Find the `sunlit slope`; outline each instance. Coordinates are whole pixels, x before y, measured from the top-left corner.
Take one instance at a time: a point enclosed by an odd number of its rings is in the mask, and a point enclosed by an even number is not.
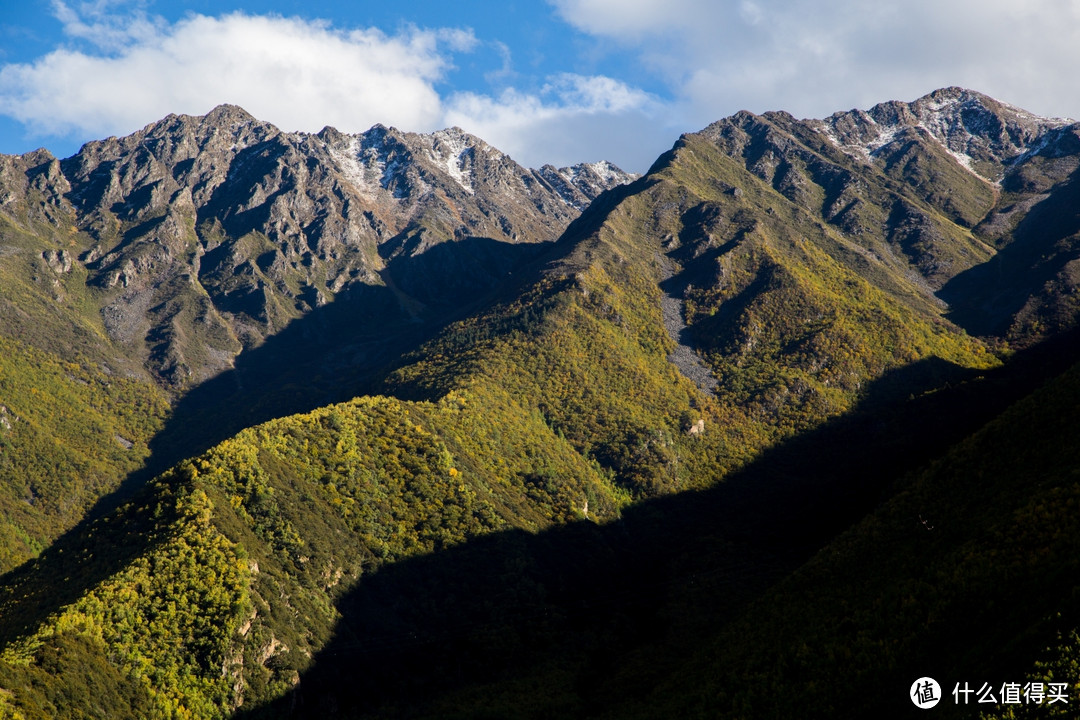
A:
[[[140,699],[148,716],[189,711],[196,717],[219,717],[236,704],[269,699],[286,691],[333,631],[336,595],[382,563],[438,550],[500,528],[541,528],[554,522],[612,513],[616,504],[606,478],[562,441],[554,439],[537,415],[530,422],[512,401],[471,408],[469,396],[454,394],[435,404],[369,398],[253,428],[159,478],[131,504],[45,552],[41,558],[8,579],[3,615],[7,645],[3,685],[26,717],[75,717],[95,706],[94,686],[105,683],[119,697]],[[51,674],[57,667],[77,667],[83,685],[73,689],[63,677]]]
[[[456,325],[389,378],[386,392],[403,396],[433,398],[464,384],[476,392],[508,392],[531,403],[584,454],[594,457],[635,493],[709,484],[763,446],[850,409],[865,383],[890,371],[934,356],[950,366],[984,368],[998,363],[983,344],[941,317],[944,308],[901,273],[874,261],[849,238],[816,220],[701,137],[689,136],[655,167],[653,173],[617,195],[605,196],[574,224],[550,255],[539,280],[514,299]],[[680,344],[697,356],[717,382],[711,390],[698,388],[669,359]],[[662,304],[674,301],[686,325],[679,333],[665,326]],[[663,457],[618,458],[629,447],[644,448]],[[703,433],[687,434],[701,420]],[[704,450],[705,464],[693,465]]]

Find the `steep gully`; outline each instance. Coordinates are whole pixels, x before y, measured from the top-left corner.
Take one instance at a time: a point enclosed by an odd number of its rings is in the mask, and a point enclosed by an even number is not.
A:
[[[664,326],[676,346],[675,350],[668,356],[668,360],[687,378],[693,382],[704,393],[714,397],[718,385],[717,381],[694,348],[688,342],[690,332],[684,320],[684,302],[681,296],[685,290],[685,286],[673,280],[677,271],[674,262],[668,258],[658,254],[657,258],[661,275],[660,287],[663,294],[660,301]]]

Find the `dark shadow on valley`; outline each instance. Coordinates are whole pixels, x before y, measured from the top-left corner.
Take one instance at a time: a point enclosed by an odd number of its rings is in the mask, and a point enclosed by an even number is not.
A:
[[[38,556],[0,578],[0,647],[19,636],[151,548],[155,538],[145,534],[155,523],[142,517],[139,508],[128,506],[120,512],[130,520],[106,522],[125,502],[137,497],[148,481],[184,459],[197,455],[245,428],[278,417],[305,412],[379,389],[379,382],[425,342],[455,320],[476,312],[531,275],[531,261],[552,248],[553,243],[517,245],[479,237],[453,239],[453,249],[438,244],[417,255],[401,253],[390,259],[383,273],[397,288],[356,283],[339,293],[334,302],[311,310],[260,345],[238,355],[233,368],[192,389],[176,403],[164,427],[149,443],[151,454],[144,467],[128,476],[118,490],[98,501],[79,524],[61,536]],[[412,307],[405,308],[400,295],[407,292]]]
[[[603,526],[583,521],[533,534],[515,530],[477,538],[452,548],[385,566],[364,577],[338,604],[342,615],[335,637],[302,673],[295,690],[270,705],[237,711],[240,719],[364,717],[548,717],[555,707],[565,716],[586,717],[621,708],[632,708],[769,587],[806,561],[814,552],[897,491],[905,474],[923,465],[1080,359],[1080,333],[1073,333],[1018,354],[1004,369],[974,372],[934,358],[893,371],[873,383],[855,411],[779,445],[714,489],[650,500],[626,509],[620,519]],[[506,699],[503,690],[523,704],[479,713],[477,698]],[[452,707],[454,697],[472,697],[468,710]],[[925,532],[918,517],[912,517],[912,533]],[[305,668],[304,658],[289,657],[290,667]]]

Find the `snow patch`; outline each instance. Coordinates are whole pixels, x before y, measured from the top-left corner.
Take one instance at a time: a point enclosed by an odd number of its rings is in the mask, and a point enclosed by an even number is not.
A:
[[[924,101],[922,107],[928,110],[932,113],[940,114],[942,110],[950,109],[961,103],[962,100],[967,101],[961,96],[955,97],[947,97],[942,100],[937,100],[929,99]]]
[[[1049,117],[1039,116],[1014,106],[1005,104],[1005,106],[1022,119],[1047,125],[1053,128],[1059,128],[1077,123],[1075,119],[1066,117]]]
[[[834,147],[841,149],[845,147],[833,130],[831,125],[827,123],[821,123],[818,129]]]
[[[610,163],[606,161],[585,164],[587,167],[605,183],[621,182],[625,182],[626,178],[626,174]]]
[[[468,194],[475,194],[473,183],[473,168],[475,156],[475,140],[457,128],[450,128],[419,136],[424,140],[427,149],[428,159],[443,170]]]
[[[360,142],[358,136],[351,136],[346,151],[330,146],[329,152],[336,162],[345,178],[359,190],[370,190],[364,167],[358,160]]]
[[[390,189],[407,163],[402,157],[402,149],[393,142],[386,129],[377,126],[366,133],[348,136],[348,144],[343,148],[330,146],[328,150],[339,166],[343,175],[362,195],[373,197],[382,191]],[[395,187],[394,196],[400,198],[408,193],[405,189]]]
[[[953,149],[945,142],[940,139],[931,129],[920,123],[919,127],[923,128],[940,146],[962,166],[967,170],[985,180],[975,169],[974,165],[975,161],[970,155]]]
[[[884,127],[878,135],[864,146],[868,156],[871,156],[884,147],[894,142],[899,134],[904,130],[904,126],[897,125]]]
[[[544,178],[566,204],[580,211],[585,209],[592,200],[607,189],[630,182],[638,178],[636,174],[626,173],[608,161],[600,161],[593,163],[581,163],[570,167],[558,168],[548,165],[533,172]]]
[[[892,126],[884,128],[871,140],[864,143],[846,143],[842,141],[830,122],[821,122],[818,129],[832,145],[851,157],[864,162],[870,163],[874,154],[881,148],[893,141],[902,129],[898,126]]]
[[[622,184],[635,177],[623,171],[608,161],[600,161],[593,163],[582,163],[572,166],[559,169],[555,172],[568,183],[577,186],[584,182],[595,185],[597,180],[605,184]]]

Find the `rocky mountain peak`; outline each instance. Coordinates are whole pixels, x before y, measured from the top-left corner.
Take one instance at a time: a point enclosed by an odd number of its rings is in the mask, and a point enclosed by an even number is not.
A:
[[[216,106],[208,113],[203,118],[205,122],[222,126],[230,124],[241,124],[253,122],[258,122],[255,117],[239,106],[227,103]]]
[[[893,101],[877,104],[868,111],[854,110],[835,114],[818,123],[818,127],[836,145],[849,154],[869,160],[896,142],[909,141],[916,133],[936,142],[965,167],[989,179],[997,179],[1003,164],[1039,147],[1050,132],[1071,124],[1072,120],[1041,117],[977,92],[957,86],[937,90],[911,102]]]
[[[591,163],[580,163],[569,167],[557,168],[549,164],[542,167],[537,172],[567,203],[579,210],[583,209],[602,192],[615,186],[627,184],[638,178],[638,174],[628,173],[611,163],[606,161]]]
[[[503,158],[502,153],[489,146],[480,139],[465,132],[457,126],[427,134],[419,134],[412,137],[413,142],[421,146],[427,159],[441,170],[445,169],[447,175],[467,193],[471,194],[475,193],[474,182],[480,179],[476,177],[476,152],[484,153],[490,161],[497,161]]]
[[[6,198],[17,205],[49,205],[36,215],[75,224],[88,242],[76,255],[102,296],[105,331],[168,385],[182,386],[222,370],[242,348],[255,345],[287,323],[355,286],[395,287],[394,294],[410,319],[420,318],[426,309],[482,291],[507,273],[507,263],[525,253],[490,249],[501,244],[534,244],[555,240],[591,199],[625,177],[615,166],[595,164],[569,195],[478,138],[456,127],[420,135],[377,124],[364,133],[348,134],[328,126],[318,133],[284,132],[234,105],[221,105],[202,116],[170,115],[128,136],[89,142],[74,156],[59,162],[46,154],[4,160]],[[437,260],[412,262],[434,247],[470,239],[492,257],[481,262],[459,260],[452,291],[441,291],[450,250],[441,250]],[[199,324],[199,332],[186,330],[192,320]]]
[[[35,150],[19,156],[28,167],[38,167],[42,165],[56,160],[55,156],[48,150],[44,148],[39,148]]]
[[[934,303],[942,301],[935,294],[955,277],[989,258],[994,250],[974,232],[957,232],[956,226],[973,230],[988,217],[1004,188],[1039,194],[1076,170],[1071,148],[1077,147],[1076,130],[1067,120],[1042,118],[977,92],[951,86],[910,102],[892,101],[863,110],[836,113],[823,120],[799,120],[785,112],[739,112],[679,141],[663,162],[677,166],[685,153],[684,170],[701,161],[702,140],[744,169],[805,212],[821,218],[874,263],[887,266],[900,275],[918,279],[918,291]],[[1006,206],[1002,217],[983,227],[1005,227],[1013,218]],[[897,182],[916,191],[921,201],[914,202],[909,193],[897,193]],[[1062,160],[1047,164],[1043,159],[1060,156]]]

